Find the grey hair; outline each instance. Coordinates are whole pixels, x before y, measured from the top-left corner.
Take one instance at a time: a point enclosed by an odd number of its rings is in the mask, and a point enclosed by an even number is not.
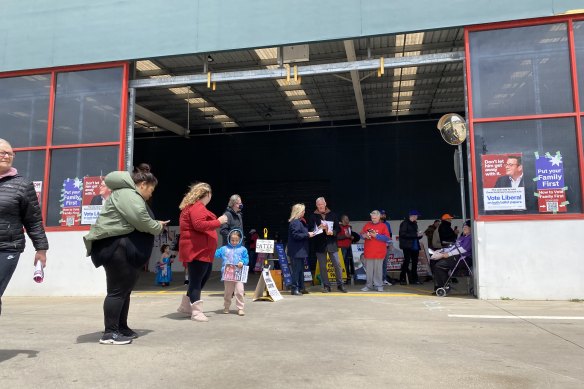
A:
[[[369,214],[372,216],[379,216],[381,215],[379,211],[378,210],[374,210]]]
[[[325,202],[326,204],[326,201],[324,197],[318,197],[315,202],[316,203],[321,202]]]
[[[11,144],[6,140],[1,138],[0,139],[0,143],[4,143],[8,145],[8,146],[12,148]]]
[[[241,200],[241,197],[237,194],[233,194],[230,198],[228,203],[228,207],[233,208],[237,200]]]

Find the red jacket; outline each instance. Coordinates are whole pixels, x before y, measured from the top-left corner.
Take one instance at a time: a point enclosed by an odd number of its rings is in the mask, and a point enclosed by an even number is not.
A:
[[[350,225],[344,226],[345,225],[340,225],[340,231],[337,236],[337,244],[339,248],[346,248],[351,247],[352,240],[351,237],[351,233],[352,229]],[[345,236],[347,231],[349,232],[349,237]]]
[[[202,202],[198,201],[193,204],[186,207],[181,211],[179,222],[180,230],[179,253],[179,260],[185,263],[191,262],[194,260],[205,262],[213,262],[215,253],[218,243],[218,238],[216,229],[220,227],[220,223],[215,215],[207,209]]]
[[[387,250],[387,242],[377,239],[374,238],[370,239],[364,239],[364,258],[369,259],[375,259],[382,260],[385,258]],[[369,229],[375,230],[379,234],[384,235],[389,239],[389,231],[386,225],[382,222],[376,223],[369,222],[362,228],[362,235],[365,235]]]

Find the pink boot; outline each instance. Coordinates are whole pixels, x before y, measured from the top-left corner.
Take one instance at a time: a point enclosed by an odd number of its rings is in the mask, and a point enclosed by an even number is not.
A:
[[[177,309],[177,312],[184,313],[190,315],[192,314],[192,311],[189,297],[183,294],[182,299],[180,305]]]
[[[192,313],[191,318],[191,320],[201,322],[206,322],[209,320],[208,319],[203,312],[203,300],[199,300],[191,304]]]

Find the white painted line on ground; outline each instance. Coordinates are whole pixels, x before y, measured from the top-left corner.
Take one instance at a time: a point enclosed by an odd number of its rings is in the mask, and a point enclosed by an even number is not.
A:
[[[448,317],[459,318],[469,318],[492,319],[523,319],[532,320],[530,319],[537,320],[584,320],[584,316],[523,316],[501,315],[465,315],[449,314]]]

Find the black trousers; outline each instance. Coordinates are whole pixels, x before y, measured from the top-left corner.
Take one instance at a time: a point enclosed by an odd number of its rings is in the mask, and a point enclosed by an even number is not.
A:
[[[126,248],[124,244],[119,244],[107,262],[103,264],[106,273],[107,289],[107,295],[103,303],[105,332],[109,333],[129,328],[127,323],[130,301],[130,295],[137,282],[139,275],[139,269],[129,263],[127,259]]]
[[[188,263],[189,279],[188,289],[187,294],[189,297],[191,304],[195,302],[200,300],[202,290],[205,285],[211,274],[212,268],[212,263],[194,260]]]
[[[438,260],[434,266],[434,273],[435,287],[440,288],[444,286],[449,275],[449,270],[454,269],[459,258],[458,254],[457,256],[450,257]]]
[[[406,274],[409,274],[409,282],[414,283],[418,282],[417,267],[418,262],[419,250],[406,249],[402,249],[404,254],[404,260],[401,267],[400,277],[400,281],[405,282],[406,280]],[[409,268],[411,262],[411,270]]]

